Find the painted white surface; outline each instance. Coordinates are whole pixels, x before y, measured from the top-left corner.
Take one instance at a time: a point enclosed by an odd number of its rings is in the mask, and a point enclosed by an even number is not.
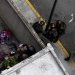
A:
[[[64,74],[59,66],[49,51],[48,53],[42,56],[29,64],[25,66],[20,69],[20,73],[18,74],[14,73],[9,75],[64,75]]]
[[[59,75],[57,74],[62,75],[64,75],[57,63],[54,59],[50,53],[48,53],[38,59],[29,64],[21,69],[21,73],[18,75],[30,75],[28,74],[35,75]]]

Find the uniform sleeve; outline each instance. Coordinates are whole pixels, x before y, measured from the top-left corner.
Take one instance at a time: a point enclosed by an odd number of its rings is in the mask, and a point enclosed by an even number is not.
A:
[[[38,24],[38,22],[34,23],[32,27],[35,28]]]

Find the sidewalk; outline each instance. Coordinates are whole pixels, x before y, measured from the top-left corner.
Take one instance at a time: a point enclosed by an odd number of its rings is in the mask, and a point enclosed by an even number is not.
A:
[[[12,0],[12,1],[19,10],[28,22],[28,23],[32,25],[34,23],[40,19],[42,19],[41,16],[40,16],[29,2],[28,0]],[[69,61],[68,63],[67,61],[64,61],[64,59],[66,56],[60,46],[57,43],[51,43],[55,50],[55,51],[58,57],[70,75],[74,75],[75,74],[75,69],[71,62]],[[34,12],[36,12],[37,13],[37,15]],[[32,7],[32,9],[30,7]],[[33,10],[35,11],[33,12]],[[32,9],[34,9],[32,10]],[[38,15],[38,17],[37,16]],[[27,3],[28,3],[28,4]],[[29,4],[29,5],[28,4]]]

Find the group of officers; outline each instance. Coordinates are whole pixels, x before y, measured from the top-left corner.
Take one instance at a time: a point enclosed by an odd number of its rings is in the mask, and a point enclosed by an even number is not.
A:
[[[50,25],[46,31],[45,30],[45,29],[43,30],[44,25],[46,29],[45,23],[44,21],[37,22],[33,24],[33,27],[34,29],[38,34],[41,33],[48,39],[52,42],[54,43],[58,41],[59,37],[63,35],[64,34],[65,34],[66,25],[63,21],[59,20],[55,20],[55,22],[50,24]]]

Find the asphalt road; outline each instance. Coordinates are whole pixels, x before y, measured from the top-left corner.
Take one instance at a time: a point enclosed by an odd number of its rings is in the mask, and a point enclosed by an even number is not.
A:
[[[57,19],[63,20],[66,24],[67,26],[66,33],[61,37],[59,39],[68,52],[71,51],[75,51],[75,44],[74,46],[75,38],[75,0],[58,0],[54,13],[52,18],[52,22],[54,22],[53,19],[59,20]],[[49,16],[49,15],[51,11],[53,4],[55,0],[29,0],[32,4],[34,7],[43,18],[44,19],[45,19],[47,23]],[[74,18],[72,22],[68,22],[72,19],[71,14],[73,14],[73,18]]]

